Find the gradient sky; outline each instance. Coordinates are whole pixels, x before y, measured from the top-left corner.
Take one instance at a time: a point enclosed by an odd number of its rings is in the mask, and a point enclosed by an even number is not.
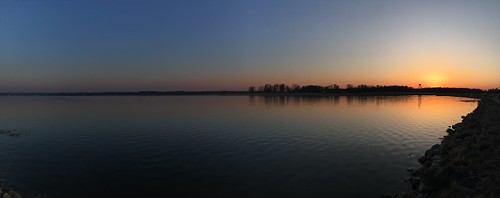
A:
[[[163,1],[125,0],[116,1],[64,0],[0,0],[0,92],[49,91],[125,91],[148,90],[245,90],[248,86],[268,83],[307,84],[327,85],[336,83],[344,87],[346,83],[356,84],[382,85],[435,86],[491,88],[500,87],[500,1],[449,0],[417,1],[404,0],[398,1],[376,0],[333,1],[213,0],[167,0]]]

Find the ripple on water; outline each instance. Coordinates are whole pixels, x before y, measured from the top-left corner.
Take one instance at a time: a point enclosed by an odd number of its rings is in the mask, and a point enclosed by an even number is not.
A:
[[[54,197],[75,197],[99,194],[105,196],[155,196],[157,191],[167,195],[174,192],[183,193],[187,196],[211,195],[225,197],[326,197],[334,195],[340,197],[372,197],[380,193],[404,190],[407,186],[401,182],[406,175],[406,168],[417,165],[416,159],[430,146],[438,142],[448,126],[460,121],[460,116],[469,113],[475,106],[452,97],[422,96],[419,110],[416,96],[396,97],[352,98],[339,97],[337,101],[327,100],[286,99],[279,103],[263,104],[266,100],[255,100],[255,104],[249,104],[248,97],[217,97],[193,96],[189,97],[83,97],[76,100],[44,100],[40,98],[25,98],[21,100],[7,100],[0,98],[0,109],[20,116],[2,117],[0,124],[12,128],[24,127],[32,131],[29,136],[13,139],[0,135],[0,159],[0,172],[20,188],[38,191],[42,189]],[[431,110],[429,106],[441,108]]]

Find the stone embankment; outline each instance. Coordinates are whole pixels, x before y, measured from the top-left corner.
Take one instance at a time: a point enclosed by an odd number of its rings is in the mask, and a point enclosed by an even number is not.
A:
[[[431,147],[418,161],[422,164],[421,168],[409,170],[410,175],[407,181],[413,191],[401,193],[390,197],[420,197],[424,198],[441,197],[500,197],[500,104],[497,96],[483,98],[479,103],[477,108],[466,116],[462,116],[463,121],[450,127],[446,132],[449,133],[443,138],[442,142]]]

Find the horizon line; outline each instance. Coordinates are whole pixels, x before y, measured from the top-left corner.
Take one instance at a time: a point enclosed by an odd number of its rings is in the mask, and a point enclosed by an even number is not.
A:
[[[269,92],[254,90],[256,91],[242,90],[176,90],[172,91],[162,90],[136,90],[134,91],[5,91],[7,92],[0,91],[0,95],[14,95],[18,94],[23,95],[42,95],[75,94],[138,94],[142,94],[146,95],[151,94],[169,94],[196,93],[211,93],[215,94],[220,93],[269,93]],[[338,88],[334,90],[341,91],[357,90],[362,89],[375,90],[379,88],[400,87],[404,87],[408,89],[408,91],[416,91],[426,89],[454,89],[479,90],[485,92],[492,90],[496,90],[500,89],[500,87],[496,88],[484,89],[479,88],[459,87],[428,87],[416,88],[409,86],[399,85],[395,85],[371,86],[364,88],[357,87],[349,88]],[[312,86],[316,86],[325,88],[329,86],[311,85],[304,85],[303,87]],[[379,90],[378,92],[390,92],[390,91]],[[318,93],[333,93],[331,92],[315,92]],[[270,92],[273,93],[281,93],[279,92]],[[397,92],[403,92],[401,91],[394,91]],[[254,85],[249,87],[255,87]],[[295,93],[301,93],[300,91]],[[349,93],[348,91],[343,93]],[[294,93],[292,92],[286,92],[289,93]]]

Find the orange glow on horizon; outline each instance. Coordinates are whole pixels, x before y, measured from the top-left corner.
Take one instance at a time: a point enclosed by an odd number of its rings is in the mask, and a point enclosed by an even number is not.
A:
[[[441,87],[446,86],[446,84],[449,78],[448,76],[438,73],[430,73],[423,75],[421,78],[424,84],[425,85],[429,87]]]

